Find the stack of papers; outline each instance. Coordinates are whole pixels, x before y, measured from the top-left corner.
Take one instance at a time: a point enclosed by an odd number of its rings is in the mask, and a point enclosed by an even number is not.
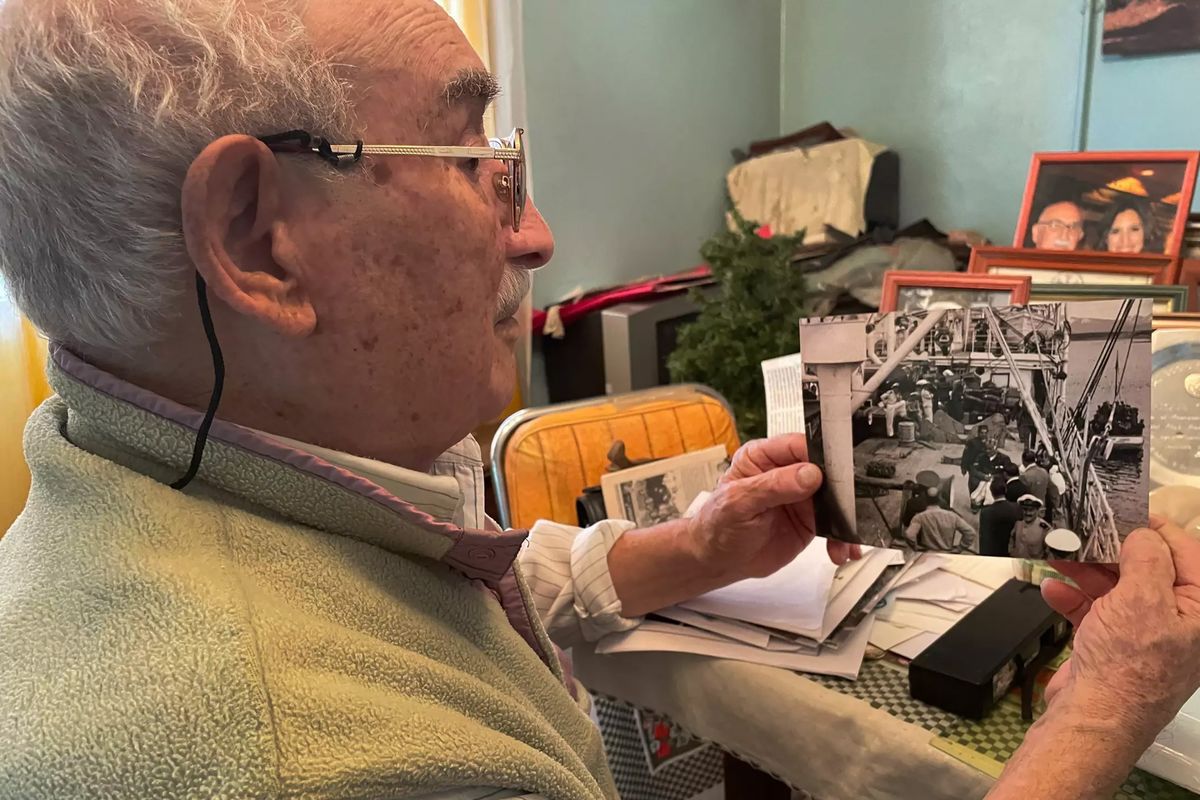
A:
[[[1012,563],[1009,559],[924,554],[893,584],[882,607],[877,610],[875,623],[869,638],[870,645],[913,659],[946,632],[983,600],[1014,575]]]
[[[684,652],[753,662],[805,672],[855,679],[864,659],[874,619],[874,609],[883,602],[891,583],[904,573],[905,555],[896,550],[866,549],[863,559],[837,568],[828,558],[825,539],[817,539],[787,566],[770,577],[743,581],[701,596],[682,605],[663,610],[632,631],[606,636],[596,646],[599,653],[654,651]]]
[[[654,614],[634,630],[607,636],[597,643],[598,654],[656,651],[687,653],[758,663],[803,672],[856,679],[870,645],[912,659],[1014,574],[1008,559],[914,555],[895,550],[864,548],[864,558],[838,568],[829,561],[824,539],[817,539],[789,565],[769,577],[743,581]]]

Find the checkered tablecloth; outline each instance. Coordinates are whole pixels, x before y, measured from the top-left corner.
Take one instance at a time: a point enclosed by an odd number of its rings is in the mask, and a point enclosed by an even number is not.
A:
[[[623,800],[686,800],[720,781],[723,758],[721,750],[694,736],[663,715],[641,711],[622,701],[604,696],[596,698],[605,742]],[[1020,717],[1019,695],[1010,694],[981,722],[966,720],[910,698],[906,668],[887,660],[865,662],[857,682],[811,675],[800,678],[860,701],[900,721],[931,733],[930,746],[993,778],[999,775],[1004,764],[1020,745],[1029,726]],[[1191,792],[1140,770],[1135,770],[1116,795],[1117,800],[1171,800],[1196,797]],[[660,759],[654,757],[662,741],[670,743]],[[1042,705],[1037,699],[1035,709]]]
[[[1019,696],[1015,691],[1006,696],[984,720],[976,722],[953,715],[913,699],[909,694],[907,672],[904,667],[885,660],[865,663],[858,680],[854,682],[818,676],[808,676],[812,680],[841,693],[855,697],[895,717],[934,733],[933,746],[994,777],[998,777],[1004,765],[1021,744],[1031,723],[1022,720]],[[1195,798],[1194,793],[1148,773],[1135,769],[1116,796],[1120,800],[1181,800]],[[1035,698],[1035,709],[1041,707],[1041,692],[1046,682],[1045,678],[1039,682]]]
[[[608,758],[621,800],[689,800],[723,781],[723,754],[717,747],[692,735],[664,716],[640,710],[620,701],[596,695],[594,701]]]

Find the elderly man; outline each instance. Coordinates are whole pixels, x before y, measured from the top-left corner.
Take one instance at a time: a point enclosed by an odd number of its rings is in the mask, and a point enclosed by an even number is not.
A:
[[[585,531],[544,524],[525,534],[498,531],[481,515],[479,450],[465,435],[512,394],[514,312],[530,271],[548,262],[554,245],[543,218],[525,197],[520,136],[489,149],[482,114],[496,87],[452,21],[430,0],[112,0],[8,0],[0,14],[0,269],[22,308],[55,342],[50,377],[58,394],[33,416],[26,437],[33,482],[27,509],[0,545],[0,798],[128,797],[484,797],[611,798],[615,793],[598,736],[546,633],[565,643],[633,626],[639,615],[732,581],[774,572],[814,538],[810,498],[822,479],[797,436],[747,445],[697,517],[640,531],[611,521]],[[1066,671],[1034,752],[1001,785],[1076,797],[1082,784],[1111,787],[1199,678],[1196,614],[1173,595],[1198,584],[1196,544],[1169,528],[1131,536],[1133,579],[1059,587],[1051,600],[1078,622],[1092,602],[1114,608],[1081,634],[1079,666]],[[1166,679],[1154,692],[1106,663],[1116,655]],[[1089,716],[1096,697],[1136,724],[1114,731]],[[1148,610],[1164,622],[1145,642]],[[1055,751],[1053,763],[1038,763],[1036,747]],[[831,545],[835,562],[853,555],[845,545]]]
[[[1035,248],[1049,250],[1072,251],[1078,249],[1084,235],[1084,219],[1082,210],[1076,202],[1069,200],[1064,200],[1046,204],[1031,227],[1031,237]]]

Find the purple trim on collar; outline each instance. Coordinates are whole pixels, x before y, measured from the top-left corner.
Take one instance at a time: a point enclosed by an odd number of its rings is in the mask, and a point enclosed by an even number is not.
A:
[[[497,532],[473,530],[464,530],[456,542],[442,558],[443,562],[449,564],[469,577],[484,580],[495,585],[509,572],[528,535],[527,531],[511,531]]]
[[[216,419],[210,431],[210,438],[315,476],[380,505],[405,521],[447,538],[451,544],[441,560],[471,578],[498,583],[509,570],[528,534],[523,531],[488,531],[466,530],[438,520],[373,483],[349,471],[236,424]],[[193,431],[198,430],[204,414],[129,383],[87,363],[59,344],[51,347],[51,357],[55,365],[71,378],[102,393]]]
[[[552,663],[551,659],[556,657],[554,653],[546,653],[536,635],[514,570],[509,569],[495,584],[494,588],[510,624],[549,668]]]
[[[571,655],[556,645],[553,646],[557,658],[562,669],[564,683],[572,698],[578,702],[579,698],[578,689],[579,687],[575,679],[573,667],[573,663]]]

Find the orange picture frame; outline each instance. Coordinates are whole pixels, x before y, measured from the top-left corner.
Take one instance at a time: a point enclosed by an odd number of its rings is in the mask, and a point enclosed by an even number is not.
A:
[[[1017,248],[1025,247],[1039,181],[1044,167],[1052,165],[1073,164],[1113,164],[1126,163],[1142,165],[1160,163],[1184,163],[1183,182],[1179,189],[1177,208],[1170,232],[1163,237],[1163,252],[1154,255],[1176,256],[1180,253],[1187,220],[1191,208],[1200,160],[1200,151],[1107,151],[1103,152],[1041,152],[1033,155],[1024,193],[1013,244]],[[1081,249],[1061,252],[1104,252],[1095,250]]]
[[[1090,251],[1067,251],[1033,250],[1027,248],[986,246],[973,248],[968,266],[968,273],[980,275],[1029,275],[1037,283],[1115,283],[1124,275],[1132,285],[1156,285],[1177,283],[1181,261],[1175,256],[1155,254],[1121,254]],[[1048,276],[1059,272],[1064,279],[1058,281]]]
[[[896,310],[899,293],[902,288],[924,288],[958,290],[976,290],[984,292],[1010,291],[1010,301],[1005,305],[1018,305],[1027,303],[1030,295],[1032,280],[1029,276],[1004,276],[916,270],[887,270],[884,275],[879,312],[891,312]]]

